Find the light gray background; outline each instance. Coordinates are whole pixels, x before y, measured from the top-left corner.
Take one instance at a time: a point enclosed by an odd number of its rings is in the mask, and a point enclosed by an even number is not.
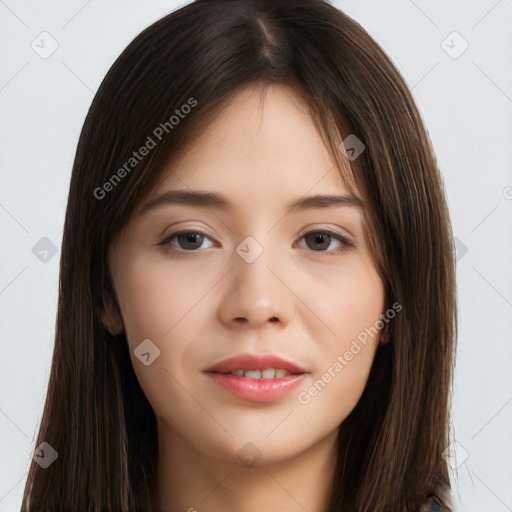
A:
[[[450,459],[457,509],[466,512],[512,512],[512,371],[512,274],[510,262],[512,251],[512,68],[512,0],[458,1],[397,0],[393,1],[339,0],[332,3],[357,20],[378,41],[399,68],[413,92],[429,132],[445,181],[455,234],[459,241],[458,270],[460,332],[454,395],[452,435],[458,446]],[[43,406],[52,355],[61,237],[71,169],[79,133],[93,95],[113,61],[131,40],[149,24],[185,3],[170,1],[32,1],[0,0],[0,39],[3,59],[0,69],[0,173],[0,222],[3,248],[0,272],[1,354],[0,365],[0,512],[18,510]],[[56,246],[57,252],[44,263],[31,250],[45,236]],[[50,51],[53,38],[59,44],[56,52],[44,59],[37,52]]]

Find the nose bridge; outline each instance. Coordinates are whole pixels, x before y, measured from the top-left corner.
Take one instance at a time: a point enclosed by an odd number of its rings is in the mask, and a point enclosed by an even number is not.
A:
[[[275,248],[270,246],[271,237],[259,235],[258,239],[248,235],[237,247],[233,255],[233,266],[229,285],[225,295],[220,305],[220,315],[223,321],[229,323],[234,322],[238,323],[244,322],[254,326],[261,326],[268,322],[279,322],[285,324],[289,322],[293,308],[293,295],[285,285],[286,277],[280,276],[284,254],[279,257],[281,248]]]

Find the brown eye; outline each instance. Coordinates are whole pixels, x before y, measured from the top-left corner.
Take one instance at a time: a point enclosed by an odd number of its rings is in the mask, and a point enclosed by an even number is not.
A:
[[[330,244],[331,240],[331,236],[325,233],[311,233],[304,237],[307,242],[308,247],[314,250],[324,250],[328,248]]]
[[[339,234],[328,231],[312,231],[303,236],[307,246],[309,248],[316,252],[337,253],[341,252],[353,246],[353,243],[346,238]],[[331,245],[333,241],[338,243],[338,249],[334,248],[334,250],[327,250]]]
[[[202,243],[203,239],[203,235],[196,233],[184,233],[186,234],[181,234],[176,237],[181,247],[182,248],[187,250],[196,249],[200,247]]]
[[[205,239],[211,239],[206,233],[199,231],[182,231],[180,232],[173,233],[164,239],[160,244],[166,246],[171,245],[175,250],[194,251],[200,249]],[[177,243],[173,243],[174,239]],[[213,246],[212,243],[209,247]]]

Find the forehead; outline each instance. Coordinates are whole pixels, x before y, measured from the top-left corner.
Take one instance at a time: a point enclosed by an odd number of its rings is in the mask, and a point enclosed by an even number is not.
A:
[[[244,88],[231,97],[212,122],[192,143],[187,150],[174,159],[166,170],[157,192],[168,189],[189,187],[223,191],[227,195],[237,194],[256,195],[260,192],[260,199],[274,194],[299,196],[311,192],[349,192],[342,184],[341,177],[301,96],[292,88],[282,85],[271,85],[263,92],[261,86],[251,85]]]

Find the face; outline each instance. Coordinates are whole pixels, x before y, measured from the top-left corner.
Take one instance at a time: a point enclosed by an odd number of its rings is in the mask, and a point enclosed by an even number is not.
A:
[[[110,266],[116,295],[135,373],[156,415],[159,424],[205,457],[238,464],[245,463],[241,456],[250,455],[260,465],[290,459],[337,432],[339,426],[356,405],[364,389],[380,336],[367,334],[378,322],[384,309],[384,286],[375,268],[363,232],[362,210],[355,199],[320,207],[312,201],[290,210],[291,203],[318,195],[349,196],[305,108],[290,89],[272,85],[261,106],[258,88],[243,88],[211,126],[170,168],[164,183],[142,202],[110,252]],[[173,201],[168,191],[206,192],[220,196],[223,201],[197,204],[190,200]],[[267,372],[257,381],[258,374],[228,375],[223,372],[237,370],[288,369],[290,374]],[[248,354],[273,356],[279,360],[243,359],[223,367],[216,366],[227,359]],[[215,366],[219,373],[205,372]]]

